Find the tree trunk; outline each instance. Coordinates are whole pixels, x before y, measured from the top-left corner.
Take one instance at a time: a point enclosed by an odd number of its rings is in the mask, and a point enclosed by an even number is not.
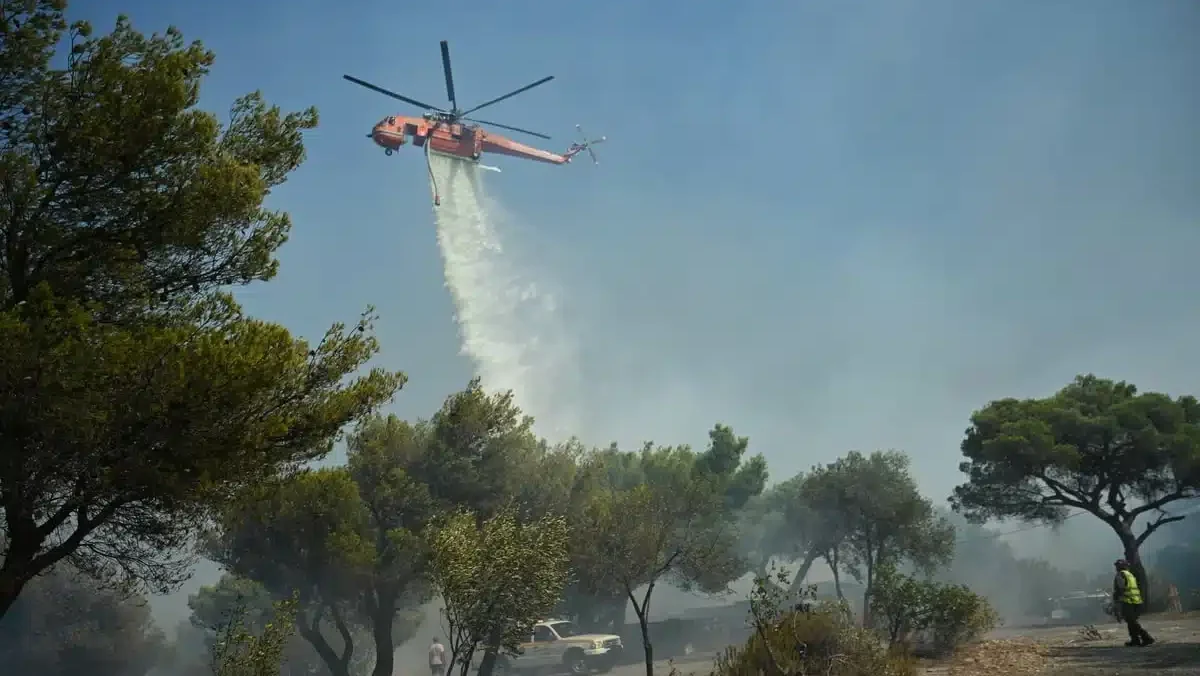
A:
[[[371,676],[392,676],[394,668],[394,655],[395,649],[392,632],[395,612],[393,603],[384,603],[371,618],[372,631],[376,655],[375,665]]]
[[[816,559],[820,556],[819,548],[813,546],[806,554],[798,570],[789,590],[789,595],[799,592],[803,586],[803,582]]]
[[[1115,529],[1121,541],[1124,553],[1124,558],[1129,564],[1130,570],[1137,581],[1143,600],[1143,605],[1148,603],[1150,590],[1148,576],[1143,562],[1141,558],[1137,539],[1131,528],[1119,527]]]
[[[0,570],[0,618],[2,618],[13,605],[23,589],[27,581],[19,576],[6,570]]]
[[[478,676],[492,676],[498,655],[502,632],[498,629],[489,634],[485,651],[478,670]]]
[[[643,644],[646,676],[654,676],[653,665],[653,649],[649,634],[648,621],[645,613],[640,611],[637,613]]]
[[[3,563],[0,567],[0,619],[9,611],[27,584],[41,571],[33,569],[37,550],[41,543],[34,543],[34,538],[26,538],[17,533],[5,533],[7,537],[7,549]],[[0,523],[0,528],[6,527],[13,528],[11,517],[8,524]],[[50,567],[45,565],[42,570]]]
[[[827,561],[830,565],[835,587],[836,594],[839,601],[844,601],[845,597],[840,582],[840,557],[838,547],[833,547],[827,555]]]
[[[873,590],[873,575],[874,561],[870,552],[868,552],[865,558],[865,586],[862,613],[862,626],[865,628],[870,627],[871,615],[871,594]]]
[[[344,659],[335,652],[320,630],[321,613],[319,609],[316,615],[310,619],[306,619],[307,613],[297,613],[295,620],[295,624],[299,633],[310,645],[320,658],[332,676],[349,676],[349,655]]]
[[[627,595],[633,606],[638,619],[643,644],[646,676],[654,676],[653,665],[653,649],[649,634],[648,621],[648,613],[651,596],[655,584],[652,580],[648,585],[640,605],[634,596],[632,588],[626,587]]]

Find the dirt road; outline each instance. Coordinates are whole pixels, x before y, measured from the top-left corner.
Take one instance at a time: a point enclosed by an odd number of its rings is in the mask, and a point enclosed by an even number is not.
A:
[[[1048,628],[1006,628],[993,633],[989,640],[967,649],[948,662],[927,666],[925,676],[1181,676],[1200,676],[1200,613],[1185,617],[1147,619],[1143,624],[1159,642],[1145,649],[1124,646],[1128,636],[1123,625],[1109,623],[1095,627],[1099,634],[1089,634],[1077,626]]]
[[[1123,626],[1112,623],[1098,626],[1099,637],[1085,637],[1080,627],[1032,628],[1008,628],[997,631],[987,641],[964,652],[949,662],[925,666],[925,676],[1100,676],[1200,676],[1200,612],[1188,616],[1147,619],[1143,624],[1159,642],[1147,648],[1131,648],[1124,646],[1127,636]],[[680,676],[707,676],[711,668],[711,655],[697,656],[684,660],[676,660],[673,665]],[[645,667],[640,664],[630,664],[613,669],[612,676],[645,676]],[[655,676],[667,676],[673,664],[663,659],[655,664]]]
[[[1024,634],[1020,640],[1036,643],[1043,651],[1047,661],[1045,674],[1056,676],[1200,676],[1200,614],[1179,617],[1147,619],[1143,624],[1158,642],[1154,645],[1146,648],[1131,648],[1124,645],[1128,637],[1123,625],[1112,623],[1098,626],[1099,638],[1086,638],[1078,627],[1036,630]]]

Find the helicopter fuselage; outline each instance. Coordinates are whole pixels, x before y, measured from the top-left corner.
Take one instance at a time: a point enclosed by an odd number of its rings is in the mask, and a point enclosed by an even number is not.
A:
[[[478,126],[438,120],[434,117],[390,116],[377,123],[369,136],[389,154],[408,143],[442,154],[477,161],[485,152],[511,156],[552,164],[563,164],[569,162],[570,156],[550,152],[520,143],[499,135],[490,133]]]

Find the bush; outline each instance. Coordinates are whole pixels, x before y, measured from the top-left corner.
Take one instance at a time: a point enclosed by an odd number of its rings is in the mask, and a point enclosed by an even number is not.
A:
[[[929,619],[926,627],[929,640],[934,651],[943,654],[953,651],[962,645],[979,638],[997,626],[998,616],[985,598],[973,592],[964,585],[947,585],[931,584],[931,595],[932,601],[929,605]]]
[[[998,617],[986,599],[972,591],[964,585],[944,584],[903,575],[891,569],[879,570],[873,585],[871,604],[874,626],[885,634],[891,647],[918,645],[921,651],[939,655],[949,654],[962,645],[983,635],[996,626]]]
[[[284,649],[293,632],[297,601],[294,597],[289,600],[274,603],[272,615],[259,632],[252,631],[247,619],[245,606],[239,605],[233,609],[225,625],[219,628],[212,650],[212,670],[215,676],[279,676],[282,666]]]
[[[813,604],[811,590],[788,609],[783,609],[782,596],[769,580],[758,579],[751,597],[751,611],[754,633],[743,646],[730,647],[715,660],[713,676],[802,676],[810,674],[826,676],[912,676],[917,673],[914,661],[906,655],[890,653],[874,633],[856,626],[842,603],[826,602]],[[786,572],[779,574],[786,584]]]
[[[824,602],[814,607],[786,612],[770,623],[756,623],[756,632],[744,645],[727,648],[715,661],[714,676],[772,676],[817,674],[833,676],[912,676],[917,674],[914,661],[904,654],[889,652],[873,632],[858,627],[847,619],[839,604]]]

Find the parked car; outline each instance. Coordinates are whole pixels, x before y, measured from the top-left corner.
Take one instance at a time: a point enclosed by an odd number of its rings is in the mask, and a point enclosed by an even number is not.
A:
[[[535,624],[531,631],[529,640],[522,643],[516,656],[498,655],[495,668],[497,673],[512,674],[528,673],[537,671],[552,672],[566,671],[577,676],[595,671],[606,672],[612,668],[623,651],[623,645],[620,637],[613,634],[584,633],[573,622],[565,620],[546,620]]]

